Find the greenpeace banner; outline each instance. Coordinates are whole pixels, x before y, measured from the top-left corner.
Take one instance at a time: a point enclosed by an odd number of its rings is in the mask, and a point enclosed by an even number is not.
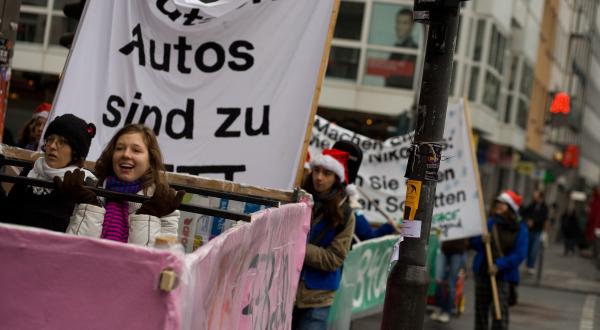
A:
[[[189,0],[89,0],[54,103],[52,118],[65,113],[73,113],[97,125],[97,134],[93,141],[88,159],[96,160],[106,144],[118,129],[129,123],[144,123],[157,133],[168,168],[175,171],[276,188],[292,188],[302,148],[332,12],[334,0],[221,0],[209,3]]]
[[[166,330],[191,329],[290,329],[295,294],[303,262],[312,207],[304,203],[295,203],[254,213],[251,223],[244,223],[232,228],[188,255],[105,240],[74,236],[18,226],[0,224],[0,259],[2,263],[0,270],[0,317],[2,329],[162,329]],[[177,275],[177,285],[170,293],[158,290],[161,270],[174,270]]]
[[[462,238],[481,234],[481,215],[478,198],[480,198],[476,182],[474,164],[471,154],[471,133],[466,121],[464,102],[448,106],[445,126],[442,157],[436,193],[432,225],[441,228],[441,240]],[[404,176],[413,134],[393,137],[385,141],[374,140],[340,127],[318,116],[314,123],[310,145],[310,151],[313,156],[325,148],[331,148],[336,141],[349,140],[359,145],[363,152],[363,158],[356,184],[373,202],[369,202],[362,195],[360,200],[369,221],[383,223],[384,219],[376,210],[372,203],[376,203],[388,214],[398,220],[402,219],[406,187]]]

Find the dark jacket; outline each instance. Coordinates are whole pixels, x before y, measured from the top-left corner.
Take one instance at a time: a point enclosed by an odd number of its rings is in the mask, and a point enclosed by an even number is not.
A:
[[[52,190],[49,194],[44,194],[40,195],[34,194],[31,186],[20,184],[15,184],[9,193],[6,199],[2,199],[0,207],[2,211],[0,218],[1,222],[9,223],[46,229],[61,232],[65,232],[69,223],[75,204],[63,198],[61,194],[56,190]],[[26,176],[29,170],[21,172],[21,176]]]
[[[565,239],[576,239],[580,237],[581,231],[579,225],[579,218],[577,213],[573,211],[569,212],[566,212],[562,215],[561,220],[561,231]]]
[[[441,247],[442,252],[447,255],[452,254],[461,254],[466,252],[468,248],[468,239],[454,239],[456,240],[451,240],[442,242]]]
[[[548,219],[548,208],[546,204],[542,202],[543,203],[537,203],[533,202],[524,209],[522,213],[522,216],[525,221],[532,220],[533,222],[533,227],[530,228],[530,230],[536,232],[540,232],[543,230],[545,223]]]
[[[498,269],[498,273],[496,277],[499,281],[504,281],[514,283],[518,283],[520,279],[519,266],[527,256],[528,244],[528,230],[526,224],[522,221],[518,223],[510,225],[505,222],[501,217],[497,217],[488,219],[488,231],[492,234],[492,229],[495,221],[499,229],[499,237],[504,230],[511,231],[514,227],[515,235],[514,242],[510,248],[503,252],[503,256],[500,256],[495,253],[494,261]],[[485,253],[485,247],[480,236],[471,238],[470,244],[477,252],[473,260],[473,272],[477,274],[487,273],[487,265]],[[492,236],[492,249],[495,250],[494,238]]]

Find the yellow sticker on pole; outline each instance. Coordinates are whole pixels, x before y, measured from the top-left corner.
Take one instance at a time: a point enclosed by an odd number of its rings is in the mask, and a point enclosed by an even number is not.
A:
[[[406,188],[406,195],[404,213],[404,218],[410,220],[414,220],[415,218],[416,212],[419,206],[419,202],[421,190],[422,182],[415,180],[407,180]]]

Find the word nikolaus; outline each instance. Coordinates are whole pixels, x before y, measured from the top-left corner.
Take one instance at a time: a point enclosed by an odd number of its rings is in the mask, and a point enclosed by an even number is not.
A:
[[[254,50],[253,44],[248,41],[242,40],[237,40],[232,42],[226,50],[223,46],[216,42],[206,42],[198,46],[195,51],[193,57],[196,68],[202,72],[207,73],[214,73],[226,66],[233,71],[246,71],[254,65],[254,57],[249,51]],[[188,43],[186,36],[179,36],[177,44],[163,43],[162,48],[162,59],[157,59],[157,42],[151,38],[149,42],[149,58],[150,66],[153,70],[171,72],[171,51],[177,52],[176,65],[178,71],[183,74],[189,74],[193,71],[187,62],[188,52],[193,49],[192,45]],[[141,66],[146,66],[146,46],[144,43],[142,30],[140,24],[137,24],[132,31],[133,40],[119,49],[121,53],[128,56],[137,50],[138,64]],[[215,56],[212,60],[206,55],[211,53]]]

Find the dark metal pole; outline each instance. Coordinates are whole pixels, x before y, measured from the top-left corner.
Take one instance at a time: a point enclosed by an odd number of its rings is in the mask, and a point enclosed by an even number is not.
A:
[[[427,289],[429,280],[426,268],[426,257],[434,203],[438,169],[439,169],[447,104],[452,71],[453,57],[458,25],[459,1],[438,1],[434,4],[426,11],[420,11],[415,0],[415,19],[429,22],[429,28],[415,130],[415,138],[409,159],[405,177],[408,178],[406,204],[404,212],[404,219],[413,219],[413,221],[422,221],[420,238],[405,237],[400,246],[400,253],[398,261],[393,267],[388,279],[381,329],[404,329],[409,330],[422,329],[425,311]]]

